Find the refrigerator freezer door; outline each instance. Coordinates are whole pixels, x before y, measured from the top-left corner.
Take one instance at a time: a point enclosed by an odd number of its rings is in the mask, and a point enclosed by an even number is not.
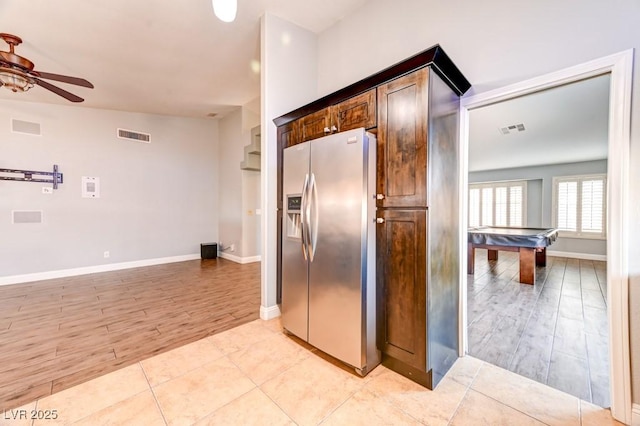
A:
[[[310,147],[308,142],[290,147],[283,151],[283,166],[284,222],[301,223],[298,233],[288,233],[285,226],[283,227],[282,244],[282,301],[281,305],[283,326],[286,330],[304,340],[308,340],[308,261],[304,258],[302,245],[304,240],[303,236],[307,230],[304,221],[305,207],[298,204],[291,210],[287,201],[290,197],[302,199],[306,177],[309,172],[309,165]]]
[[[365,357],[363,335],[363,283],[366,276],[366,248],[367,192],[364,139],[364,129],[359,129],[328,136],[311,142],[311,171],[313,183],[311,201],[311,233],[315,248],[309,270],[309,343],[323,351],[357,368],[363,367]]]

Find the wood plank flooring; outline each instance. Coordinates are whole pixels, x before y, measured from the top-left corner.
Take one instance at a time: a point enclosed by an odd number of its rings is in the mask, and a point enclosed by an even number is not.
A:
[[[11,409],[166,351],[259,318],[260,294],[260,263],[240,264],[219,258],[211,260],[198,260],[14,285],[0,286],[0,410]]]
[[[606,263],[555,257],[548,257],[546,267],[537,267],[535,285],[518,283],[518,253],[499,252],[498,261],[487,261],[487,250],[476,250],[476,266],[474,275],[468,275],[468,330],[470,355],[568,393],[603,407],[610,406],[609,385],[608,325],[606,307]]]

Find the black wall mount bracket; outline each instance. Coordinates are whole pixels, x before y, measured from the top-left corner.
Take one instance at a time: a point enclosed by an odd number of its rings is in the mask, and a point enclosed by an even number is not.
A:
[[[63,184],[63,174],[58,171],[58,166],[54,164],[53,167],[53,172],[48,172],[24,170],[6,169],[0,168],[0,180],[31,182],[50,183],[53,185],[53,189],[57,189],[59,184]],[[23,176],[7,176],[3,174],[21,175]],[[44,178],[44,176],[50,176],[50,178]]]

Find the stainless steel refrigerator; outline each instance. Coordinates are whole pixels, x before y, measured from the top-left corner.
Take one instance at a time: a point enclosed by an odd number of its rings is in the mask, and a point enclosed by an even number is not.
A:
[[[380,362],[380,355],[376,348],[375,299],[375,202],[376,140],[362,128],[331,135],[286,148],[283,153],[283,181],[284,209],[282,233],[282,320],[285,331],[302,339],[326,353],[352,366],[360,375],[365,375]]]

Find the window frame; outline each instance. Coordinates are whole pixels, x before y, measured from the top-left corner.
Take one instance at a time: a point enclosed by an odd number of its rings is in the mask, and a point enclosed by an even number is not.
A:
[[[471,212],[472,204],[470,198],[472,189],[479,189],[479,204],[480,208],[479,215],[479,224],[476,226],[514,227],[523,228],[527,227],[527,188],[528,180],[521,180],[492,181],[486,182],[476,182],[468,184],[468,189],[467,199],[468,205],[467,218],[469,226],[471,227]],[[513,225],[509,223],[511,206],[510,199],[510,187],[522,187],[522,205],[521,209],[522,221],[522,225]],[[507,202],[506,207],[507,225],[496,225],[496,193],[495,189],[499,187],[507,187]],[[492,225],[482,225],[483,214],[482,207],[482,193],[485,188],[492,188]]]
[[[594,174],[564,176],[554,176],[552,184],[552,203],[553,207],[552,214],[552,226],[558,230],[558,236],[561,237],[580,239],[601,240],[606,240],[607,236],[607,217],[608,209],[607,196],[608,192],[607,183],[607,173],[596,173]],[[603,180],[603,191],[602,232],[599,233],[589,232],[582,231],[582,183],[591,180]],[[577,231],[562,230],[558,229],[558,195],[559,184],[563,182],[577,182],[576,219]]]

